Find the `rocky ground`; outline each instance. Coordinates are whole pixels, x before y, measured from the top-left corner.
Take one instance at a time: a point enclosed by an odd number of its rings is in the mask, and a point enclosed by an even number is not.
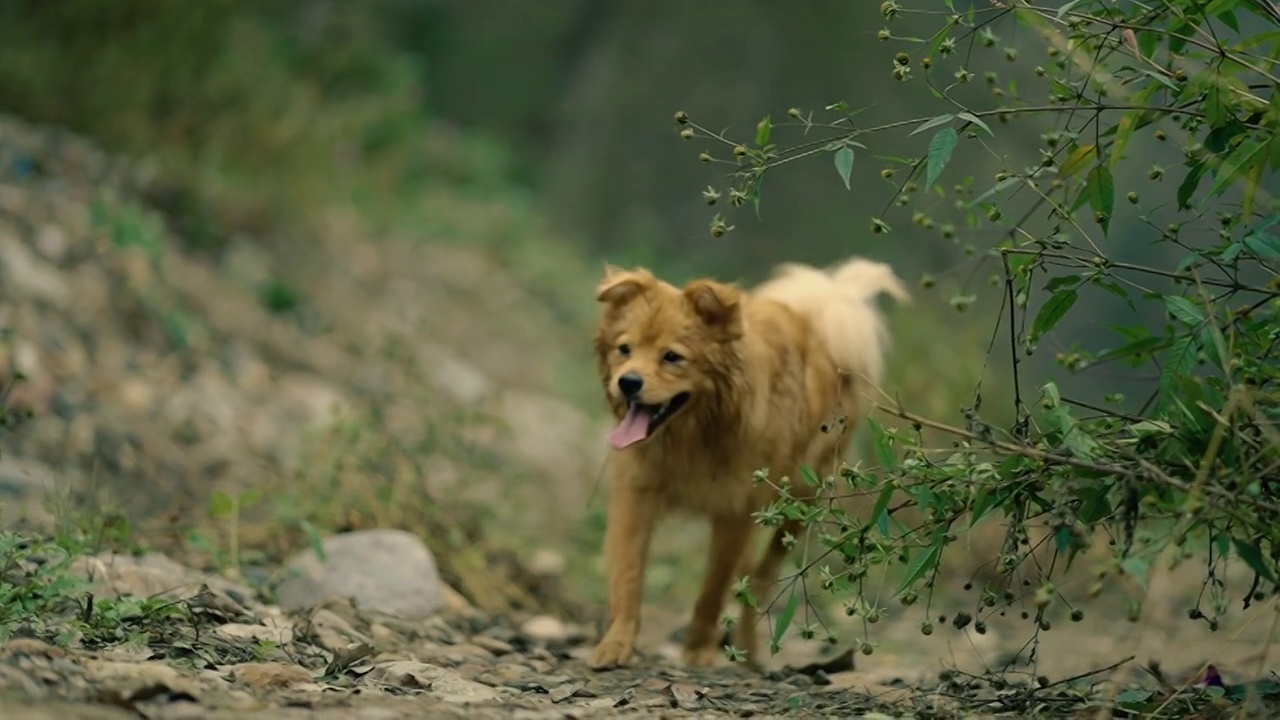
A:
[[[430,552],[408,533],[373,529],[334,536],[322,543],[323,562],[311,551],[293,558],[265,592],[185,567],[160,554],[71,556],[38,541],[6,547],[6,581],[20,588],[51,588],[56,581],[72,603],[43,605],[42,613],[7,618],[8,641],[0,645],[0,716],[30,718],[244,718],[583,717],[642,716],[949,717],[961,715],[1082,715],[1109,704],[1097,694],[1101,682],[1119,679],[1126,684],[1118,701],[1132,709],[1165,707],[1182,714],[1195,708],[1215,716],[1203,685],[1218,686],[1220,710],[1234,712],[1250,686],[1272,696],[1280,693],[1280,681],[1243,685],[1219,670],[1168,673],[1168,665],[1195,667],[1191,657],[1126,667],[1116,676],[1106,667],[1058,678],[931,669],[932,663],[904,663],[904,656],[866,660],[871,669],[856,668],[852,649],[800,666],[776,664],[763,675],[730,665],[698,671],[677,664],[675,644],[648,638],[632,667],[598,674],[585,667],[595,631],[547,614],[481,612],[437,579]]]
[[[963,708],[989,714],[1068,714],[1100,703],[1094,683],[1119,678],[1129,683],[1117,702],[1131,709],[1182,708],[1208,679],[1222,678],[1228,700],[1250,687],[1272,693],[1265,654],[1272,606],[1258,608],[1214,634],[1184,617],[1200,586],[1172,576],[1154,579],[1144,623],[1125,623],[1122,610],[1102,608],[1075,625],[1060,608],[1029,666],[995,677],[1011,658],[1028,658],[1029,627],[1016,610],[990,616],[984,633],[949,622],[975,598],[957,596],[934,608],[893,606],[874,630],[875,654],[853,656],[867,628],[845,622],[834,648],[788,640],[763,675],[730,666],[693,672],[676,661],[697,556],[684,532],[663,534],[671,562],[653,562],[640,654],[633,668],[594,674],[584,664],[601,620],[597,535],[584,539],[604,448],[599,417],[578,402],[591,362],[572,311],[523,284],[493,258],[458,239],[528,233],[528,220],[499,203],[428,190],[421,202],[435,243],[395,235],[354,243],[368,232],[350,209],[328,208],[313,235],[280,246],[229,228],[219,253],[195,251],[183,242],[192,225],[145,163],[111,157],[80,138],[0,117],[0,559],[0,717],[267,717],[748,716],[951,715]],[[927,612],[939,629],[922,634]]]
[[[15,623],[13,638],[0,648],[0,713],[7,717],[343,717],[364,718],[437,717],[591,717],[638,713],[671,716],[765,715],[802,711],[848,716],[882,707],[902,694],[889,687],[876,688],[882,699],[843,679],[851,665],[847,655],[810,668],[782,668],[765,677],[734,669],[690,673],[658,655],[643,654],[633,669],[591,674],[583,662],[594,632],[548,615],[498,616],[477,611],[455,593],[442,594],[431,580],[430,555],[407,534],[366,530],[327,542],[325,564],[302,562],[278,587],[284,606],[263,604],[252,589],[188,570],[161,555],[84,557],[74,561],[70,572],[91,579],[98,608],[83,613],[111,613],[130,598],[151,598],[100,636],[92,619],[82,630],[36,621]],[[377,551],[402,551],[398,556],[368,554]],[[54,646],[48,639],[61,634],[63,642]]]

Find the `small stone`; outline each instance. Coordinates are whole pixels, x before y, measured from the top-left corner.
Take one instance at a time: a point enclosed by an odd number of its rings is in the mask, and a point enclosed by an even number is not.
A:
[[[312,682],[313,678],[307,670],[299,666],[280,663],[246,663],[232,668],[231,675],[234,680],[255,689],[281,689],[300,684]]]
[[[490,652],[497,656],[508,654],[514,652],[514,647],[510,644],[497,638],[481,635],[472,638],[473,644]]]
[[[369,633],[374,642],[380,646],[384,647],[388,647],[398,643],[401,639],[400,635],[394,630],[382,623],[373,623],[369,629]]]
[[[496,665],[492,669],[477,676],[476,681],[493,686],[503,686],[521,688],[528,686],[534,680],[530,678],[531,672],[529,668],[518,664],[505,663]]]
[[[535,673],[540,674],[545,674],[551,672],[553,665],[545,660],[535,658],[527,660],[526,666]]]
[[[63,658],[67,652],[56,646],[50,645],[33,638],[24,638],[20,637],[11,640],[0,647],[0,659],[11,659],[17,657],[39,657],[47,659]]]
[[[554,688],[548,692],[549,699],[556,704],[561,703],[577,694],[585,686],[581,683],[575,683],[571,682],[560,685]]]
[[[428,379],[441,391],[449,394],[455,401],[464,406],[473,406],[480,403],[493,393],[494,384],[486,375],[472,364],[463,360],[444,347],[433,343],[425,343],[420,352],[425,361],[421,366],[428,374]]]
[[[408,660],[401,660],[377,665],[366,677],[366,681],[405,688],[430,691],[432,696],[448,703],[463,704],[500,700],[506,697],[508,693],[486,685],[466,679],[457,673],[441,667]]]
[[[198,700],[202,692],[199,684],[196,680],[165,664],[158,662],[137,663],[91,660],[84,664],[86,678],[101,690],[105,690],[127,700],[140,693],[154,694],[156,688],[165,688],[170,696],[183,696]]]
[[[58,225],[47,223],[39,228],[36,234],[34,245],[38,252],[47,259],[55,263],[60,262],[66,254],[69,248],[67,233]]]
[[[293,640],[293,632],[292,628],[276,621],[261,625],[241,623],[229,623],[221,625],[214,630],[215,634],[229,640],[248,640],[257,642],[266,641],[282,645],[290,644]]]
[[[556,642],[565,640],[568,635],[568,630],[565,624],[557,618],[547,615],[539,615],[528,620],[521,627],[521,633],[532,640],[544,642]]]
[[[527,563],[527,569],[533,574],[541,576],[560,577],[565,571],[567,563],[563,555],[553,550],[547,549],[541,549],[534,553]]]
[[[371,644],[371,639],[359,632],[348,622],[338,614],[327,608],[322,608],[315,611],[295,629],[296,633],[309,639],[320,647],[332,653],[338,653],[353,643]]]
[[[692,711],[699,709],[702,693],[695,687],[691,685],[680,683],[673,683],[668,686],[668,690],[676,707],[681,710]]]
[[[325,560],[321,562],[311,550],[303,551],[288,562],[284,577],[276,592],[280,607],[293,611],[316,606],[330,599],[347,598],[361,608],[406,619],[422,619],[438,611],[444,606],[436,563],[430,551],[418,537],[400,530],[369,530],[341,534],[326,538],[322,543]]]
[[[0,271],[4,274],[6,295],[38,300],[57,308],[65,308],[71,298],[71,288],[57,267],[33,253],[19,238],[16,233],[0,226]]]

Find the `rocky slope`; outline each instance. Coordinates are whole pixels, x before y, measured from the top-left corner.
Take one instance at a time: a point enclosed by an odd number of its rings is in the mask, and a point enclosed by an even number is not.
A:
[[[229,538],[208,529],[208,512],[235,499],[240,546],[289,552],[306,541],[300,528],[459,524],[442,509],[480,503],[519,539],[571,525],[583,511],[602,447],[593,418],[562,398],[557,384],[577,361],[566,323],[509,277],[493,259],[456,241],[426,245],[407,238],[367,242],[353,213],[338,208],[326,216],[325,231],[273,254],[254,238],[233,236],[217,258],[185,252],[171,229],[179,220],[156,212],[146,201],[155,182],[145,163],[110,157],[78,137],[8,118],[0,121],[0,373],[5,384],[10,430],[0,436],[0,496],[9,523],[21,517],[40,527],[117,513],[153,545],[201,553],[209,563],[226,565]],[[498,231],[506,221],[501,207],[426,193],[423,212],[447,219],[443,235]],[[456,527],[455,538],[432,537],[433,544],[466,545],[475,528]],[[446,573],[464,574],[446,560]]]

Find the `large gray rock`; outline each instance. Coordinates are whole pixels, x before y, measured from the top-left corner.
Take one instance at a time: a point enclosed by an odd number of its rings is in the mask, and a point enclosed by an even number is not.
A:
[[[286,610],[299,610],[312,607],[333,599],[349,599],[361,608],[407,619],[421,619],[438,611],[444,604],[442,584],[433,555],[423,542],[412,534],[398,530],[367,530],[331,536],[322,542],[325,558],[322,562],[311,549],[300,553],[289,561],[276,592],[279,605]]]

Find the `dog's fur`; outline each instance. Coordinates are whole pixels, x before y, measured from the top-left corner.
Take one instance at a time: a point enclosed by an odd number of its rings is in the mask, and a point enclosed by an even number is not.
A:
[[[604,550],[608,585],[608,628],[593,653],[592,666],[600,670],[629,662],[639,627],[642,582],[655,522],[670,511],[689,511],[710,519],[712,534],[706,572],[686,638],[683,659],[695,667],[713,664],[720,655],[718,620],[731,581],[747,574],[754,597],[765,604],[787,553],[784,536],[800,529],[791,522],[777,528],[762,559],[753,566],[748,551],[755,526],[751,515],[776,497],[771,483],[752,483],[754,472],[767,468],[770,479],[797,478],[802,464],[823,475],[835,472],[859,417],[867,412],[882,376],[887,335],[875,301],[883,292],[905,302],[909,295],[889,266],[856,257],[829,271],[795,264],[782,265],[771,279],[750,291],[728,284],[700,278],[679,289],[644,270],[607,266],[596,297],[603,306],[594,343],[607,400],[620,424],[611,436],[611,483]],[[748,662],[758,667],[757,610],[743,605],[735,645],[746,652]]]

